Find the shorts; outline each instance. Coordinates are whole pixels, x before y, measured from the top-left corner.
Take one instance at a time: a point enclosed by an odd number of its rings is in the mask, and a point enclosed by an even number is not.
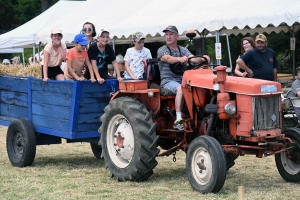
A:
[[[60,67],[61,66],[57,66],[53,67],[48,67],[48,78],[51,79],[55,80],[56,76],[60,74],[64,74]],[[42,68],[42,78],[44,78],[43,69],[43,65]]]
[[[174,94],[177,94],[177,90],[178,86],[179,86],[182,84],[175,81],[170,81],[168,82],[164,85],[162,87],[169,90]]]

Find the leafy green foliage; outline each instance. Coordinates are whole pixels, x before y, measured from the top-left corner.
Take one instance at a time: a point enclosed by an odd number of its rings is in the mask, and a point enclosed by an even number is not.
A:
[[[0,28],[0,34],[2,34],[14,29],[29,21],[35,17],[42,13],[42,3],[43,1],[47,1],[49,6],[51,6],[57,2],[59,0],[1,0],[0,19],[1,19]],[[0,54],[0,59],[6,58],[10,58],[16,55],[16,56],[20,56],[20,54]],[[28,59],[32,54],[32,49],[27,49],[29,50],[25,50],[25,63]]]

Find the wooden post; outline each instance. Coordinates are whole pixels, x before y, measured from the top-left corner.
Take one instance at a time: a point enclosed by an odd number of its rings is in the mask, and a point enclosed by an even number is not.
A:
[[[238,200],[244,200],[244,193],[245,191],[244,186],[239,186],[238,189]]]

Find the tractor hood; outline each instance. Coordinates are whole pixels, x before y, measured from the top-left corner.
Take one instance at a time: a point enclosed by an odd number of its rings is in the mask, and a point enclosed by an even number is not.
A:
[[[225,92],[232,92],[242,94],[255,95],[274,94],[278,94],[282,93],[281,83],[276,82],[257,79],[231,76],[227,76],[225,84]],[[214,88],[214,80],[218,77],[209,69],[201,69],[197,70],[190,70],[185,72],[183,76],[182,83],[182,87],[185,87],[187,85],[195,87],[199,87],[203,88],[212,89]]]

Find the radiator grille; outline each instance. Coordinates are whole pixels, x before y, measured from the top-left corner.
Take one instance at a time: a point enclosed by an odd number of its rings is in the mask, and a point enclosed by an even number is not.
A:
[[[276,128],[280,126],[280,96],[270,96],[266,97],[253,97],[253,114],[254,112],[253,119],[253,124],[254,130],[269,129],[271,129]]]

